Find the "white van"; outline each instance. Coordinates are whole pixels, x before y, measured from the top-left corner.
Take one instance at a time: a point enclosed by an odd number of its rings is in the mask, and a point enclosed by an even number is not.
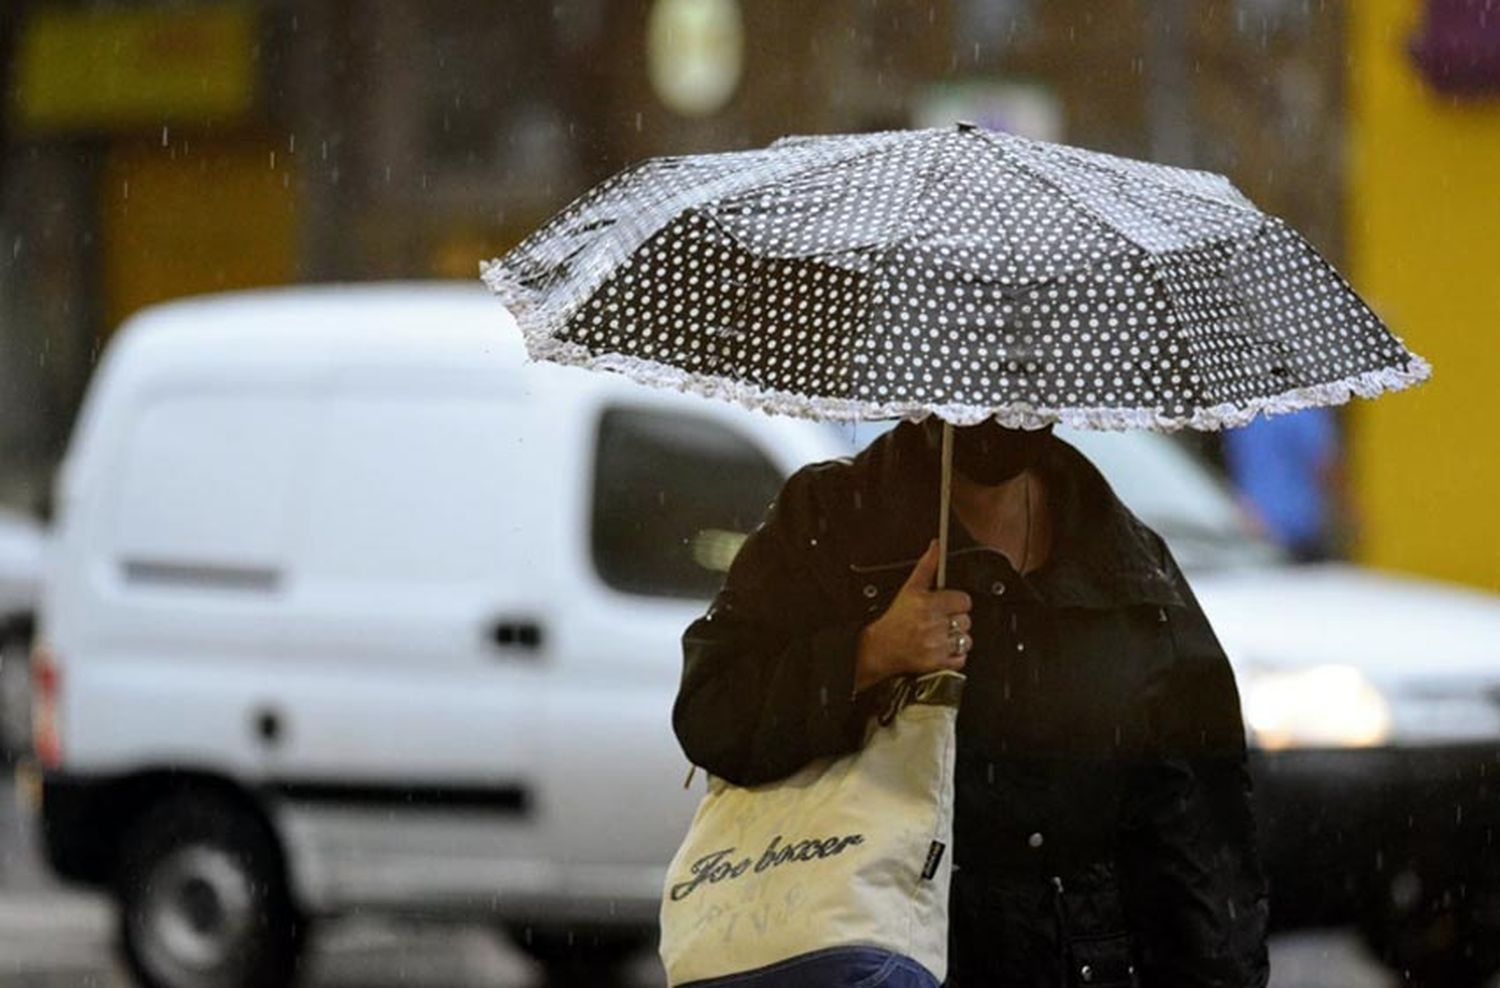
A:
[[[61,471],[34,672],[33,747],[42,767],[45,850],[60,876],[115,891],[126,954],[143,985],[190,988],[283,984],[310,918],[361,912],[441,913],[512,927],[525,948],[549,960],[587,949],[604,958],[650,940],[663,871],[696,803],[668,716],[681,669],[679,639],[787,474],[805,462],[847,454],[882,426],[837,429],[632,385],[621,377],[529,363],[507,312],[478,287],[423,284],[280,290],[173,303],[138,315],[111,345],[92,385]],[[1487,797],[1500,747],[1500,598],[1335,566],[1291,569],[1245,531],[1232,499],[1190,455],[1161,435],[1071,435],[1137,513],[1167,537],[1234,661],[1245,701],[1276,920],[1288,925],[1358,922],[1393,966],[1428,972],[1427,983],[1473,984],[1500,967],[1495,842],[1500,802]],[[1468,898],[1445,896],[1463,875]]]
[[[143,984],[181,986],[226,983],[215,972],[244,970],[247,983],[277,983],[299,941],[299,916],[377,909],[477,914],[526,927],[535,952],[567,944],[563,923],[606,918],[625,930],[648,931],[657,911],[661,872],[696,803],[669,722],[680,666],[679,637],[791,469],[842,451],[836,434],[599,374],[527,362],[510,316],[478,286],[390,285],[269,292],[173,303],[137,317],[120,331],[93,383],[59,478],[55,552],[47,580],[36,674],[36,754],[45,772],[44,815],[49,858],[62,876],[117,888],[127,954]]]

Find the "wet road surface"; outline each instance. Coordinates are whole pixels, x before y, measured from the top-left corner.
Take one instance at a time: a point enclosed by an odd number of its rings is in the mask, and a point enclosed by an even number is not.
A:
[[[112,914],[101,897],[61,889],[48,879],[37,862],[34,837],[9,781],[0,785],[0,988],[128,988],[111,948]],[[484,928],[359,920],[327,925],[315,939],[307,985],[323,988],[559,988],[585,980],[547,979],[544,971],[496,934]],[[1272,944],[1274,988],[1395,988],[1396,981],[1373,963],[1353,937],[1339,930],[1277,937]],[[642,988],[664,984],[659,964],[649,952],[631,962],[616,983],[621,988]],[[596,974],[585,982],[600,988]]]

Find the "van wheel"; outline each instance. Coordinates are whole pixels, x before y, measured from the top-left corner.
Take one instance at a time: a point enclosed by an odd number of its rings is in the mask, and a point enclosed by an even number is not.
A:
[[[611,984],[611,977],[634,955],[655,942],[648,931],[599,927],[531,924],[514,924],[507,928],[510,938],[525,953],[544,966],[547,973],[547,984],[561,986]]]
[[[136,821],[123,840],[117,883],[121,949],[138,984],[151,988],[278,988],[293,983],[305,927],[292,904],[277,850],[260,822],[224,799],[201,794],[176,796],[151,808]]]
[[[0,765],[10,762],[27,752],[30,745],[30,682],[28,640],[19,632],[13,628],[0,632]]]

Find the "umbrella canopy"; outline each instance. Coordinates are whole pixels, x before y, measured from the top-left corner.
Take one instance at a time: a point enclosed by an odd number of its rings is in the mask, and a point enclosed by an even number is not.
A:
[[[781,413],[833,420],[938,416],[968,425],[992,417],[1011,427],[1211,429],[1242,424],[1261,412],[1283,412],[1409,386],[1430,373],[1313,248],[1280,220],[1260,212],[1223,177],[1034,141],[960,124],[957,128],[784,139],[762,150],[648,160],[590,191],[504,257],[482,266],[483,278],[515,314],[534,357],[624,373],[646,383],[678,387]]]

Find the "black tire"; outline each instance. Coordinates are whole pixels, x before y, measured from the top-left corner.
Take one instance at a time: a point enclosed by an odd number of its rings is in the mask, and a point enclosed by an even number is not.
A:
[[[544,966],[548,988],[577,985],[607,985],[617,983],[625,962],[654,943],[653,934],[648,930],[580,925],[518,924],[506,927],[510,938],[525,953]]]
[[[30,751],[30,701],[29,642],[21,628],[0,628],[0,764],[9,764]]]
[[[306,927],[290,897],[280,854],[261,820],[232,801],[214,793],[188,792],[168,798],[143,812],[123,838],[116,882],[121,952],[137,983],[145,988],[285,988],[295,982]]]

